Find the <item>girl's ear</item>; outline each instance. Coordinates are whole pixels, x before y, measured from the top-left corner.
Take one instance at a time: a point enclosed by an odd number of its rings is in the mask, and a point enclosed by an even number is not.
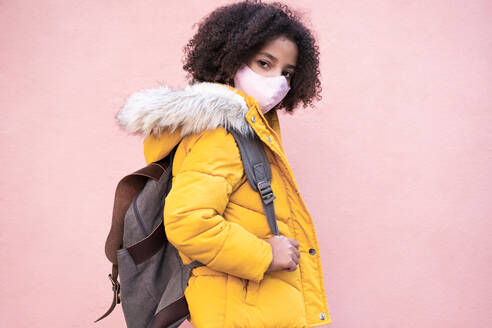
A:
[[[234,87],[234,77],[236,73],[239,68],[240,67],[236,68],[233,72],[232,71],[229,75],[225,80],[225,84],[229,85],[230,86]]]

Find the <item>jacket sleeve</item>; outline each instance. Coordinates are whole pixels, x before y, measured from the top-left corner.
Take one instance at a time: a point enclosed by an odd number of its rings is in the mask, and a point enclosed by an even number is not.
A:
[[[243,175],[243,169],[239,149],[232,135],[223,128],[218,128],[214,130],[206,130],[195,136],[186,144],[186,154],[181,166],[175,175],[172,187],[166,198],[164,212],[164,220],[166,233],[169,241],[182,253],[192,259],[197,260],[214,270],[220,271],[257,282],[263,279],[265,273],[272,260],[272,249],[270,244],[247,230],[237,223],[228,221],[222,216],[229,201],[230,195],[240,181]]]

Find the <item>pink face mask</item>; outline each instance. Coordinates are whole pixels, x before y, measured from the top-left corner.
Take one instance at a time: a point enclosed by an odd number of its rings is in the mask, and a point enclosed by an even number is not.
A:
[[[259,74],[250,69],[249,66],[244,64],[237,72],[234,78],[234,83],[235,87],[248,96],[255,98],[257,100],[262,112],[265,113],[279,103],[286,95],[290,89],[287,80],[284,75],[273,77],[266,77]]]

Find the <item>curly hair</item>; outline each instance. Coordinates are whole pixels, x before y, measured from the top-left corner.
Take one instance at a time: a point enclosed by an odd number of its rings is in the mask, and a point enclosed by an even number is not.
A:
[[[298,55],[295,71],[291,79],[291,89],[284,99],[272,109],[284,108],[287,112],[292,113],[294,108],[302,101],[304,108],[311,104],[313,100],[321,100],[321,88],[319,64],[319,48],[313,35],[301,22],[299,14],[290,9],[287,5],[277,2],[267,4],[257,0],[249,0],[223,6],[216,9],[198,23],[200,28],[184,48],[183,69],[188,72],[187,77],[192,83],[199,82],[217,82],[234,86],[233,78],[236,71],[269,41],[279,36],[285,36],[297,45]]]

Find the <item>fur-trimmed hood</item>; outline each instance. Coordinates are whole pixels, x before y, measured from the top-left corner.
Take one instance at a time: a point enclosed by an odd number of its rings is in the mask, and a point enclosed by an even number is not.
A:
[[[235,89],[224,84],[207,82],[199,82],[187,86],[183,89],[173,90],[167,86],[163,86],[139,91],[132,94],[128,97],[124,106],[115,116],[118,123],[126,132],[133,134],[140,134],[146,137],[150,135],[158,137],[166,128],[171,135],[179,126],[181,128],[180,137],[210,129],[214,129],[221,126],[228,130],[235,130],[244,135],[254,135],[254,131],[244,117],[249,110],[245,100]]]

